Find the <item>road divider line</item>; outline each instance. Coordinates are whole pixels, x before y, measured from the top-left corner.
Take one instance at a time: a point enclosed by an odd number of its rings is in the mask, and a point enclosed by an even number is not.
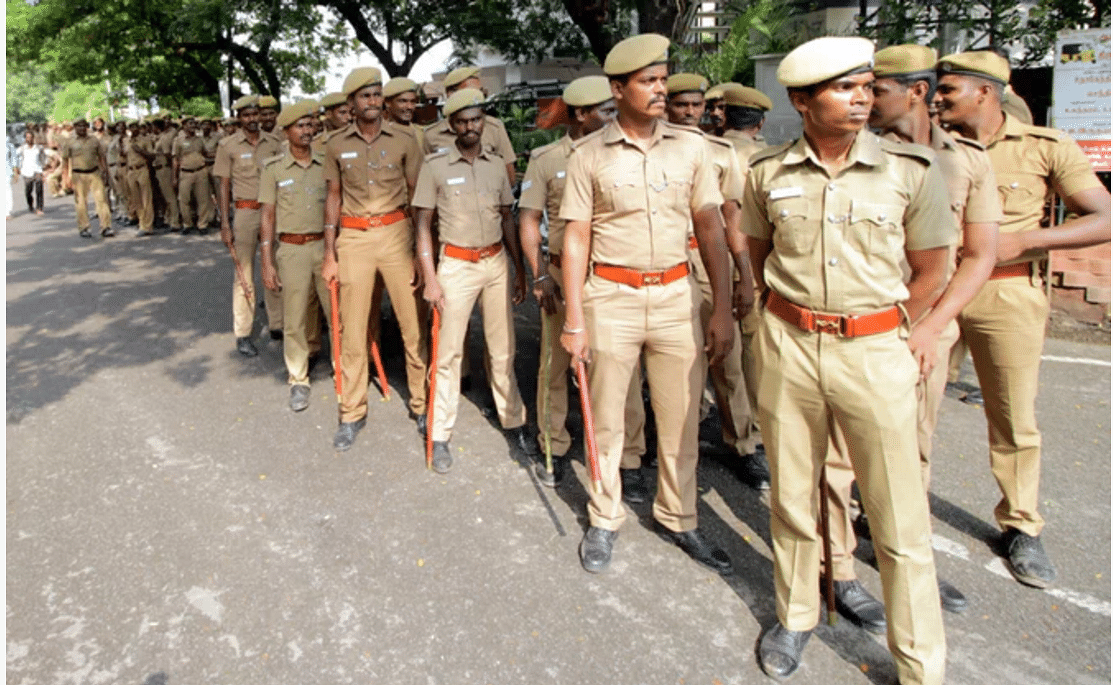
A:
[[[1068,357],[1053,355],[1042,355],[1041,360],[1047,361],[1088,365],[1111,367],[1111,362],[1106,360],[1078,357]]]

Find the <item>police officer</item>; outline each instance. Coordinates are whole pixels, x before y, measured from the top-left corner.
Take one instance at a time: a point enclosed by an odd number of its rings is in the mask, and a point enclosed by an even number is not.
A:
[[[243,278],[249,288],[253,282],[254,266],[260,223],[260,204],[257,199],[260,172],[263,161],[280,153],[280,140],[275,136],[260,130],[257,96],[246,95],[232,104],[241,125],[241,131],[222,139],[218,145],[213,172],[220,180],[219,203],[221,219],[221,240],[234,252]],[[252,358],[259,353],[251,339],[255,313],[255,292],[244,293],[237,274],[233,276],[233,329],[238,353]],[[274,291],[264,289],[264,301],[272,339],[280,339],[282,334],[282,311],[281,296]],[[234,223],[231,214],[234,209]]]
[[[516,173],[515,169],[516,155],[504,124],[499,119],[486,114],[481,143],[484,149],[503,158],[509,180],[513,185],[516,181]],[[455,144],[456,135],[446,118],[431,125],[424,130],[424,149],[428,153],[451,149]],[[447,97],[462,88],[472,88],[481,90],[478,67],[460,67],[445,76],[444,85]]]
[[[87,206],[90,193],[95,203],[100,223],[102,237],[109,237],[115,235],[105,189],[107,181],[108,166],[105,160],[104,147],[99,139],[89,135],[89,125],[87,120],[81,118],[75,121],[73,137],[66,140],[61,149],[61,155],[68,171],[70,180],[66,189],[73,188],[79,233],[80,237],[91,238],[90,223]]]
[[[197,135],[197,120],[188,115],[183,122],[184,135],[174,140],[172,151],[173,162],[174,184],[178,189],[178,200],[184,235],[195,229],[206,229],[214,217],[215,210],[212,203],[211,188],[205,154],[205,139]],[[191,205],[194,201],[197,207],[196,223]]]
[[[1042,588],[1053,582],[1057,574],[1039,538],[1045,521],[1038,511],[1041,444],[1035,413],[1040,359],[1049,307],[1039,266],[1051,249],[1081,248],[1110,241],[1110,197],[1078,145],[1061,131],[1026,125],[1002,111],[1002,96],[1011,73],[1006,59],[988,51],[974,51],[943,57],[938,64],[939,84],[935,98],[942,124],[985,146],[994,169],[1003,211],[995,265],[987,283],[958,318],[979,378],[989,430],[991,468],[1003,495],[994,512],[1001,530],[1007,566],[1018,582]],[[1051,193],[1058,194],[1074,218],[1052,228],[1040,228],[1044,205]]]
[[[163,204],[163,219],[169,226],[171,231],[176,232],[181,230],[182,226],[172,158],[174,140],[178,132],[171,124],[169,114],[160,111],[152,121],[157,132],[154,144],[155,155],[152,164],[158,192]]]
[[[730,85],[730,81],[729,83],[718,84],[708,89],[705,94],[706,110],[709,121],[712,127],[712,133],[718,136],[722,136],[725,130],[724,119],[725,110],[724,95],[726,86]]]
[[[707,345],[716,364],[732,345],[730,276],[720,208],[723,202],[701,133],[665,123],[668,38],[646,33],[618,42],[603,64],[618,106],[618,119],[576,143],[570,157],[560,215],[566,222],[562,258],[566,314],[560,342],[574,360],[587,360],[602,478],[602,493],[592,493],[588,509],[590,525],[580,545],[581,564],[588,572],[599,573],[609,567],[615,538],[625,518],[619,474],[624,438],[624,407],[632,374],[643,354],[657,422],[659,481],[653,511],[661,533],[703,564],[725,575],[733,570],[728,555],[703,537],[697,528],[696,495],[697,440],[703,337],[697,322],[698,289],[690,275],[688,256],[689,224],[693,222],[700,252],[711,279],[715,303],[708,328]]]
[[[710,374],[720,421],[723,442],[739,457],[738,467],[744,481],[759,489],[768,489],[768,472],[763,457],[756,453],[756,426],[743,375],[741,337],[737,336],[733,347],[718,364],[703,367],[704,375]],[[734,146],[726,138],[705,135],[709,154],[724,201],[721,208],[725,224],[727,244],[731,251],[736,269],[734,314],[739,320],[750,312],[754,302],[754,290],[745,243],[739,227],[743,180]],[[667,118],[670,123],[697,128],[705,110],[704,92],[708,87],[707,79],[696,74],[679,73],[670,75],[667,83],[668,91]],[[709,276],[695,253],[691,264],[701,293],[700,319],[706,327],[713,308],[713,294]],[[694,237],[690,241],[690,250],[696,251],[698,246]]]
[[[918,411],[918,444],[925,491],[929,485],[932,439],[945,386],[951,347],[959,337],[955,317],[985,283],[995,263],[997,230],[1001,215],[994,173],[983,146],[973,141],[950,135],[930,120],[927,104],[934,92],[936,56],[934,49],[916,45],[901,45],[884,48],[875,55],[874,103],[868,123],[890,141],[919,144],[934,150],[947,183],[951,209],[961,233],[962,259],[956,270],[954,252],[947,257],[949,284],[941,297],[920,320],[908,345],[915,350],[924,348],[936,340],[932,372],[917,385]],[[849,514],[850,486],[854,476],[844,440],[836,439],[828,456],[827,468],[831,508],[832,568],[835,580],[836,603],[840,611],[869,631],[880,633],[885,631],[884,608],[856,579],[852,555],[856,544]],[[969,605],[964,595],[947,581],[937,579],[942,607],[953,612],[963,612]]]
[[[945,646],[930,540],[929,514],[917,457],[915,383],[931,366],[929,354],[911,351],[902,336],[902,307],[914,321],[943,289],[949,248],[956,234],[943,177],[930,149],[885,141],[864,129],[872,103],[872,43],[864,38],[827,37],[810,41],[787,54],[776,72],[803,121],[803,138],[752,156],[742,225],[748,236],[755,277],[765,287],[763,312],[755,343],[759,369],[759,416],[772,474],[771,528],[778,622],[763,633],[758,650],[761,666],[771,677],[784,678],[795,672],[820,611],[820,554],[815,495],[831,430],[844,435],[870,520],[885,598],[889,643],[902,684],[943,683]],[[906,286],[901,277],[904,261],[912,272]]]
[[[317,139],[323,144],[327,135],[347,127],[352,118],[346,95],[342,92],[332,92],[321,98],[320,105],[324,113],[324,130]]]
[[[381,273],[400,327],[405,353],[410,412],[421,433],[425,430],[427,353],[414,281],[413,229],[407,210],[423,157],[413,135],[399,127],[384,125],[382,114],[382,82],[380,70],[364,66],[351,71],[343,85],[354,122],[331,137],[327,143],[325,173],[328,189],[325,225],[325,252],[322,270],[326,283],[339,278],[342,339],[340,365],[343,377],[340,424],[332,442],[337,451],[347,451],[366,422],[368,377],[367,329],[374,281]]]
[[[534,276],[533,291],[552,327],[560,326],[564,319],[564,305],[560,290],[562,278],[561,257],[565,222],[558,216],[564,191],[568,158],[574,143],[612,121],[617,111],[606,76],[586,76],[574,80],[563,91],[562,98],[567,107],[568,134],[557,142],[533,150],[521,187],[519,232],[523,252]],[[571,437],[565,424],[568,412],[567,377],[571,358],[560,344],[559,336],[554,333],[550,338],[550,349],[541,351],[542,364],[548,359],[548,385],[545,384],[546,369],[539,368],[537,398],[538,424],[543,424],[542,407],[548,406],[549,415],[547,427],[553,456],[553,474],[539,461],[535,466],[535,474],[541,483],[555,488],[563,478],[566,465],[565,455],[571,447]],[[621,469],[624,499],[635,504],[644,502],[649,496],[640,468],[645,446],[644,428],[645,414],[642,401],[640,372],[631,377],[625,420],[626,432]],[[548,220],[548,257],[542,250],[540,226],[544,214]],[[539,432],[538,444],[544,447],[544,436]]]
[[[269,95],[259,95],[258,100],[260,129],[267,133],[273,133],[276,126],[279,106],[277,99]]]
[[[458,407],[460,367],[469,318],[478,299],[482,313],[490,383],[499,419],[515,446],[531,456],[535,451],[525,431],[526,409],[519,392],[514,368],[515,336],[512,305],[525,300],[524,269],[510,207],[514,198],[500,158],[482,147],[485,96],[480,90],[468,88],[456,91],[445,104],[444,113],[457,138],[452,148],[426,157],[414,194],[418,228],[417,247],[423,273],[425,301],[441,311],[433,424],[429,427],[433,441],[433,469],[445,474],[453,465],[449,445]],[[432,212],[439,214],[440,266],[433,266]],[[513,287],[509,268],[512,260],[515,271]]]
[[[420,145],[424,146],[423,138],[425,133],[420,127],[413,125],[414,114],[418,104],[418,84],[411,79],[403,77],[396,77],[387,82],[384,86],[383,93],[387,119],[397,125],[410,128],[414,133]]]
[[[303,100],[283,108],[276,120],[276,125],[287,137],[288,151],[265,162],[260,179],[259,201],[262,205],[260,238],[262,275],[265,288],[282,291],[284,332],[283,349],[290,387],[289,408],[295,412],[308,408],[310,394],[309,369],[311,328],[310,317],[317,317],[318,302],[327,302],[329,297],[327,285],[321,274],[324,255],[323,231],[326,190],[324,175],[324,153],[311,150],[315,115],[318,107],[317,100]]]

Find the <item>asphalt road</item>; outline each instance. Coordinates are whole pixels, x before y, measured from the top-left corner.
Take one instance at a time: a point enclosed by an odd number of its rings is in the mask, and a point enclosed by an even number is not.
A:
[[[13,685],[344,683],[437,684],[492,683],[734,684],[766,682],[754,659],[759,630],[775,620],[766,500],[739,483],[709,428],[700,467],[700,526],[733,557],[737,573],[725,579],[705,570],[653,533],[649,505],[636,507],[619,537],[610,573],[591,577],[578,566],[577,547],[586,522],[584,470],[556,491],[542,489],[491,422],[478,351],[471,359],[480,381],[461,404],[454,471],[443,477],[424,470],[422,446],[399,395],[405,391],[400,344],[389,326],[383,346],[394,395],[380,402],[373,386],[369,424],[349,453],[331,450],[337,405],[326,363],[317,366],[310,409],[289,413],[280,346],[260,338],[261,356],[247,361],[234,353],[230,326],[231,264],[216,235],[137,238],[130,228],[111,240],[77,238],[71,199],[48,200],[46,217],[18,214],[7,222],[7,481],[7,684]],[[984,418],[979,408],[947,398],[940,418],[932,501],[939,573],[969,594],[973,607],[964,615],[946,615],[949,683],[1093,684],[1110,682],[1110,347],[1048,340],[1038,409],[1046,455],[1042,491],[1046,549],[1059,567],[1059,582],[1048,592],[1022,587],[1009,577],[995,552],[992,509],[999,496],[988,468]],[[820,628],[793,683],[895,683],[886,643],[842,622]],[[538,330],[533,305],[518,307],[518,373],[524,396],[532,399]],[[861,545],[859,575],[876,595],[881,590],[868,545]]]

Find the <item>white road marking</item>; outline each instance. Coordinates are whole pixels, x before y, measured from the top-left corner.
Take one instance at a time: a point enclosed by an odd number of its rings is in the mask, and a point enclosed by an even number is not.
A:
[[[1068,357],[1053,355],[1043,355],[1040,360],[1056,362],[1081,364],[1110,367],[1112,362],[1106,360],[1078,357]]]
[[[932,537],[932,546],[935,550],[966,561],[970,560],[969,553],[966,547],[959,543],[942,536],[933,534]]]
[[[1072,604],[1088,611],[1108,617],[1112,616],[1110,603],[1083,593],[1055,588],[1043,590],[1047,594]],[[987,570],[994,574],[1016,582],[1012,575],[1006,568],[1002,559],[995,558],[983,566]]]

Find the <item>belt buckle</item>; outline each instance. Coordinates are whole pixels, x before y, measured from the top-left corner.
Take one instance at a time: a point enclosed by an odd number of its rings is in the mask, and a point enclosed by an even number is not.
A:
[[[662,285],[663,273],[659,272],[642,273],[642,285]]]
[[[383,225],[381,219],[378,217],[370,217],[367,219],[368,227],[380,227]]]
[[[834,321],[816,316],[815,321],[816,330],[819,332],[834,334],[841,334],[842,330],[839,319]]]

